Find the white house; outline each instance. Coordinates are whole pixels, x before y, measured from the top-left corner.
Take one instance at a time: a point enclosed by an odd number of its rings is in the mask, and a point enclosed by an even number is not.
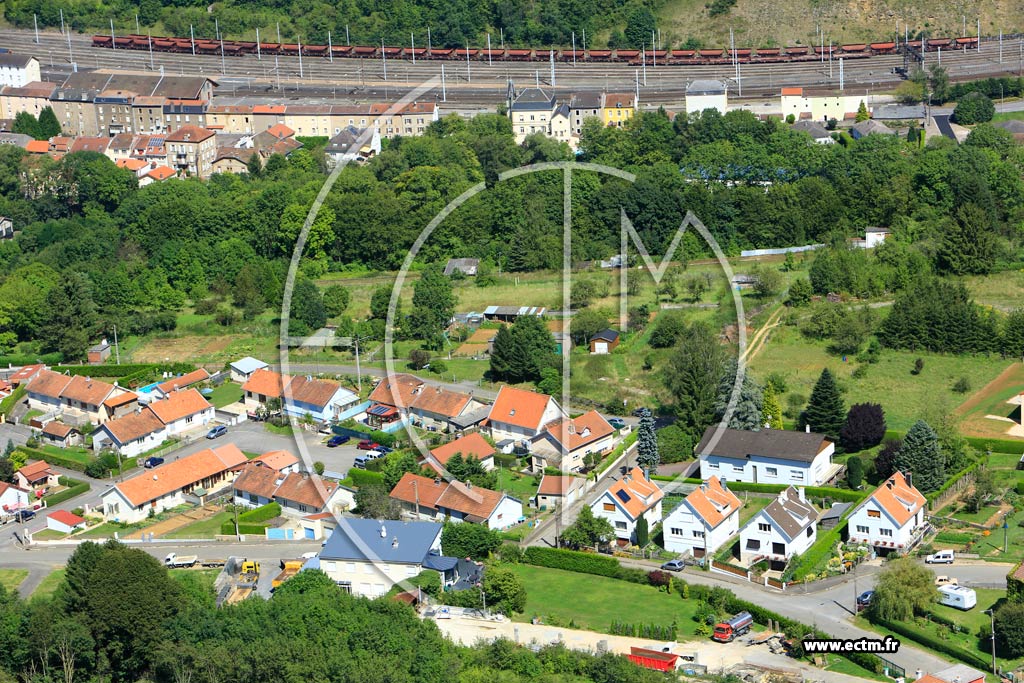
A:
[[[816,541],[816,528],[817,512],[811,504],[806,501],[803,488],[797,489],[789,485],[777,498],[751,518],[740,531],[741,563],[749,566],[763,559],[769,560],[773,569],[781,569],[793,555],[804,553]]]
[[[304,517],[311,514],[326,513],[336,514],[350,507],[346,504],[336,505],[335,495],[340,487],[336,482],[325,480],[314,474],[295,472],[287,473],[279,472],[268,467],[249,462],[233,482],[233,496],[235,504],[253,508],[275,502],[281,506],[282,514],[293,517]]]
[[[757,432],[725,428],[720,437],[716,437],[718,426],[714,424],[706,430],[696,450],[700,460],[701,478],[706,480],[716,475],[723,481],[734,481],[805,486],[822,485],[836,476],[841,467],[832,465],[831,460],[836,446],[819,433],[765,429]]]
[[[925,515],[926,499],[901,472],[896,472],[855,509],[848,519],[850,542],[871,544],[879,551],[900,550],[907,551],[919,541],[925,528]]]
[[[18,88],[25,87],[28,83],[41,81],[40,66],[38,61],[35,57],[7,52],[0,54],[0,87],[7,86]]]
[[[591,506],[594,516],[607,518],[615,530],[618,539],[632,543],[636,542],[636,527],[640,518],[645,519],[649,530],[662,520],[662,507],[663,493],[657,485],[647,479],[643,471],[638,467],[634,467],[632,471],[611,485]]]
[[[164,398],[159,400],[150,402],[147,407],[164,423],[166,436],[172,436],[187,431],[204,427],[213,421],[215,409],[202,395],[197,389],[192,388],[183,390],[173,391]]]
[[[579,499],[587,487],[587,480],[580,477],[570,476],[543,475],[535,499],[535,504],[538,509],[544,507],[553,507],[557,505],[571,505]]]
[[[795,123],[791,126],[791,130],[803,132],[809,135],[815,143],[822,144],[834,144],[835,142],[830,132],[820,124],[812,120],[802,120]]]
[[[369,132],[365,129],[359,129],[349,125],[330,139],[324,149],[325,155],[329,166],[333,167],[343,162],[363,162],[381,153],[381,137],[379,129],[375,127]]]
[[[560,419],[546,425],[543,431],[532,440],[530,447],[533,472],[542,472],[546,466],[558,467],[564,472],[579,472],[586,464],[586,456],[594,453],[602,456],[612,450],[615,444],[616,431],[606,419],[594,409],[575,418]]]
[[[8,483],[0,481],[0,519],[23,508],[29,507],[29,491],[17,487]]]
[[[431,522],[401,522],[346,517],[340,519],[337,526],[318,554],[316,566],[343,588],[355,595],[371,598],[383,596],[397,583],[413,578],[425,570],[436,569],[442,577],[442,585],[448,584],[454,579],[453,572],[457,564],[456,558],[446,558],[441,553],[442,524]]]
[[[86,520],[82,517],[65,510],[58,510],[47,515],[47,529],[51,529],[63,533],[68,534],[86,527]]]
[[[410,419],[413,424],[429,431],[437,431],[446,432],[455,430],[452,421],[462,416],[480,409],[485,405],[474,398],[471,394],[452,391],[439,387],[428,387],[424,385],[415,391],[415,396],[412,403],[408,408]]]
[[[568,417],[554,399],[550,396],[503,385],[489,413],[488,422],[492,438],[497,442],[508,441],[525,445],[540,434],[548,423]],[[506,452],[512,451],[510,443]]]
[[[255,358],[247,356],[231,363],[230,364],[230,380],[237,383],[243,383],[247,381],[255,371],[270,367],[267,363]]]
[[[727,112],[728,107],[727,84],[719,80],[699,79],[691,82],[686,86],[685,105],[686,114],[699,113],[707,109],[715,109],[722,114]]]
[[[406,472],[390,493],[390,497],[399,503],[408,514],[418,518],[485,524],[489,529],[505,529],[518,523],[523,517],[522,502],[504,493],[474,486],[468,482],[448,482],[438,478],[433,479]]]
[[[213,449],[206,449],[177,459],[147,471],[111,487],[101,494],[103,515],[108,520],[130,523],[142,521],[151,513],[156,514],[193,500],[204,501],[209,496],[228,486],[234,479],[237,469],[248,460],[235,444],[226,444]]]
[[[28,404],[31,409],[49,412],[59,409],[62,405],[61,394],[71,380],[70,376],[59,373],[46,369],[42,369],[27,383],[27,394]]]
[[[93,448],[97,451],[108,449],[113,450],[125,457],[135,457],[158,446],[165,441],[167,434],[164,423],[147,405],[125,416],[110,420],[99,426],[93,434]]]
[[[664,546],[667,551],[675,553],[690,553],[695,557],[702,557],[715,551],[738,532],[740,511],[742,504],[739,498],[716,477],[712,477],[694,490],[674,509],[666,516],[663,524]]]
[[[201,367],[191,372],[172,377],[157,385],[151,392],[151,396],[158,398],[164,398],[177,391],[183,390],[210,379],[210,373]]]
[[[830,119],[841,121],[849,114],[856,114],[862,101],[866,103],[870,110],[870,101],[865,102],[866,98],[861,95],[848,95],[828,93],[819,93],[815,94],[807,93],[802,87],[783,87],[780,93],[780,105],[783,118],[793,115],[797,119],[811,119],[817,121],[824,121]]]

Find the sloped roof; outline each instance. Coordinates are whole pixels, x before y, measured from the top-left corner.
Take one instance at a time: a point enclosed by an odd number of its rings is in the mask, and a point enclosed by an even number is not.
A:
[[[241,373],[246,374],[250,374],[260,369],[267,368],[268,364],[260,360],[250,356],[247,356],[231,363],[230,364],[231,367]]]
[[[134,402],[138,400],[138,396],[134,392],[127,391],[110,397],[103,401],[103,405],[109,408],[114,408]]]
[[[320,560],[371,560],[389,563],[419,564],[424,561],[441,532],[441,524],[430,522],[403,522],[344,517],[325,544],[319,554]]]
[[[249,494],[254,494],[267,499],[272,499],[277,488],[283,477],[278,471],[267,467],[250,463],[245,465],[233,483],[233,488],[237,491]]]
[[[800,500],[798,491],[794,487],[790,486],[779,494],[778,498],[767,505],[763,510],[764,514],[790,539],[794,539],[809,526],[813,525],[818,515],[812,505]]]
[[[35,378],[31,380],[27,386],[29,392],[50,398],[59,399],[63,390],[71,381],[71,377],[43,368]]]
[[[33,377],[46,368],[44,364],[34,364],[24,366],[9,376],[9,380],[13,385],[18,385],[29,378]]]
[[[114,486],[133,506],[138,507],[188,486],[233,468],[246,461],[245,455],[233,444],[226,444],[214,449],[206,449],[160,466]]]
[[[285,398],[291,402],[296,402],[308,404],[323,408],[327,406],[331,400],[339,391],[343,392],[342,397],[342,402],[351,402],[357,400],[355,394],[342,387],[339,383],[327,380],[321,380],[300,375],[293,377],[286,387]]]
[[[114,385],[88,377],[77,375],[72,377],[61,393],[61,398],[73,400],[92,405],[100,405],[115,389]]]
[[[926,502],[925,496],[907,481],[902,472],[896,472],[873,492],[869,499],[874,501],[883,509],[901,526],[913,518]]]
[[[717,476],[712,476],[710,479],[697,488],[686,497],[685,501],[711,528],[715,528],[722,522],[742,507],[742,503],[735,494],[723,486]]]
[[[425,384],[422,380],[412,375],[405,373],[398,373],[387,376],[379,382],[370,394],[369,399],[374,402],[395,406],[399,405],[394,394],[396,390],[402,407],[410,407],[415,397],[415,391]]]
[[[407,472],[402,477],[389,494],[391,498],[411,504],[416,504],[417,498],[421,508],[436,510],[438,500],[448,487],[448,483],[443,480],[430,478]]]
[[[450,458],[460,452],[464,457],[474,457],[481,461],[494,455],[496,449],[488,443],[480,433],[474,432],[431,450],[431,455],[442,465],[446,465]]]
[[[205,369],[200,368],[191,372],[166,380],[156,387],[163,393],[170,393],[178,389],[182,389],[192,385],[209,379],[210,375]]]
[[[606,493],[624,508],[631,518],[635,520],[663,499],[663,493],[659,487],[646,479],[642,470],[638,467],[634,467],[632,471],[625,477],[613,483]]]
[[[453,481],[447,487],[436,502],[438,506],[462,513],[471,521],[484,521],[490,517],[506,495],[501,492],[474,486],[468,483]]]
[[[295,135],[295,131],[282,123],[278,123],[268,128],[266,132],[278,139],[282,139],[291,137]]]
[[[603,108],[630,108],[634,107],[635,97],[633,93],[605,93],[603,96]]]
[[[820,433],[765,429],[757,432],[727,428],[723,433],[721,438],[707,454],[725,458],[744,459],[754,456],[759,456],[785,460],[809,463],[831,443]],[[717,429],[717,424],[707,428],[697,448],[697,454],[704,454]]]
[[[490,411],[489,416],[489,421],[496,421],[538,431],[546,407],[551,399],[550,395],[542,394],[503,385]]]
[[[68,526],[73,527],[83,524],[85,519],[66,510],[58,510],[48,514],[48,517]]]
[[[546,426],[546,431],[561,445],[571,452],[612,434],[616,430],[595,410],[591,410],[576,418],[553,421]]]
[[[339,486],[334,482],[321,479],[314,474],[293,472],[287,475],[274,493],[274,498],[291,501],[317,509],[323,509],[328,499]]]
[[[55,420],[44,425],[41,433],[63,439],[67,438],[72,432],[78,431],[77,429],[62,422]]]
[[[17,471],[30,483],[40,480],[40,479],[53,473],[52,469],[48,463],[44,460],[40,460],[33,463],[27,464]]]
[[[265,368],[261,368],[253,372],[249,378],[242,386],[243,391],[249,392],[275,398],[281,398],[283,391],[283,383],[288,380],[275,371]]]
[[[25,146],[25,150],[30,153],[43,154],[47,153],[49,150],[49,142],[45,140],[29,140]]]
[[[165,425],[212,408],[211,404],[202,396],[198,390],[193,388],[172,392],[162,399],[151,402],[148,406]]]
[[[100,429],[105,429],[121,445],[159,431],[164,428],[164,424],[148,406],[138,411],[115,419],[109,420],[102,425]]]
[[[415,396],[411,408],[448,417],[458,416],[472,400],[472,395],[448,390],[441,387],[425,387]]]
[[[578,477],[570,476],[565,476],[543,475],[538,491],[538,495],[555,496],[562,496],[566,495],[572,491],[583,486],[584,480]]]
[[[183,125],[165,138],[165,142],[175,142],[180,143],[184,142],[197,143],[205,140],[216,135],[214,132],[194,125]]]
[[[255,464],[262,463],[263,466],[278,471],[291,466],[299,462],[299,459],[293,454],[284,450],[275,450],[264,453],[250,461]]]
[[[620,335],[618,331],[608,328],[597,333],[590,337],[590,341],[601,340],[611,342],[618,340]]]
[[[146,176],[154,178],[156,180],[166,180],[176,175],[176,172],[168,166],[161,165],[149,171]]]

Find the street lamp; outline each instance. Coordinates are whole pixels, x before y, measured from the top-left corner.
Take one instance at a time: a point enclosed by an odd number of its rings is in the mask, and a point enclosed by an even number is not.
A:
[[[997,675],[996,652],[994,625],[994,609],[990,608],[982,612],[989,614],[991,619],[991,631],[990,636],[991,642],[992,664],[992,670],[994,675]]]

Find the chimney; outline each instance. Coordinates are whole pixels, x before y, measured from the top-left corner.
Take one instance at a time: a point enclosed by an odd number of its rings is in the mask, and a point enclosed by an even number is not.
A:
[[[381,538],[386,538],[387,534],[386,527],[382,524],[381,528],[380,529],[380,534]]]
[[[440,478],[439,476],[434,478],[434,483],[439,486],[441,482],[441,476]]]
[[[805,426],[805,431],[806,433],[810,433],[811,429],[809,424],[808,424],[806,425]]]
[[[907,483],[908,487],[912,487],[912,472],[909,471],[903,474]]]
[[[805,493],[805,491],[803,487],[801,487],[797,489],[798,496],[799,498],[802,502],[806,502]]]
[[[468,490],[471,489],[472,489],[472,482],[468,480],[465,483],[465,485]]]
[[[397,549],[399,544],[397,537],[393,537],[392,541],[392,545],[391,543],[393,549]]]

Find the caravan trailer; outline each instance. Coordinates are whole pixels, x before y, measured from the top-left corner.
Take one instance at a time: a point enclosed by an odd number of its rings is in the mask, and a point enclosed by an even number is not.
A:
[[[964,610],[969,610],[977,604],[976,593],[973,589],[961,586],[953,585],[944,585],[939,587],[940,599],[940,604],[949,606]]]

